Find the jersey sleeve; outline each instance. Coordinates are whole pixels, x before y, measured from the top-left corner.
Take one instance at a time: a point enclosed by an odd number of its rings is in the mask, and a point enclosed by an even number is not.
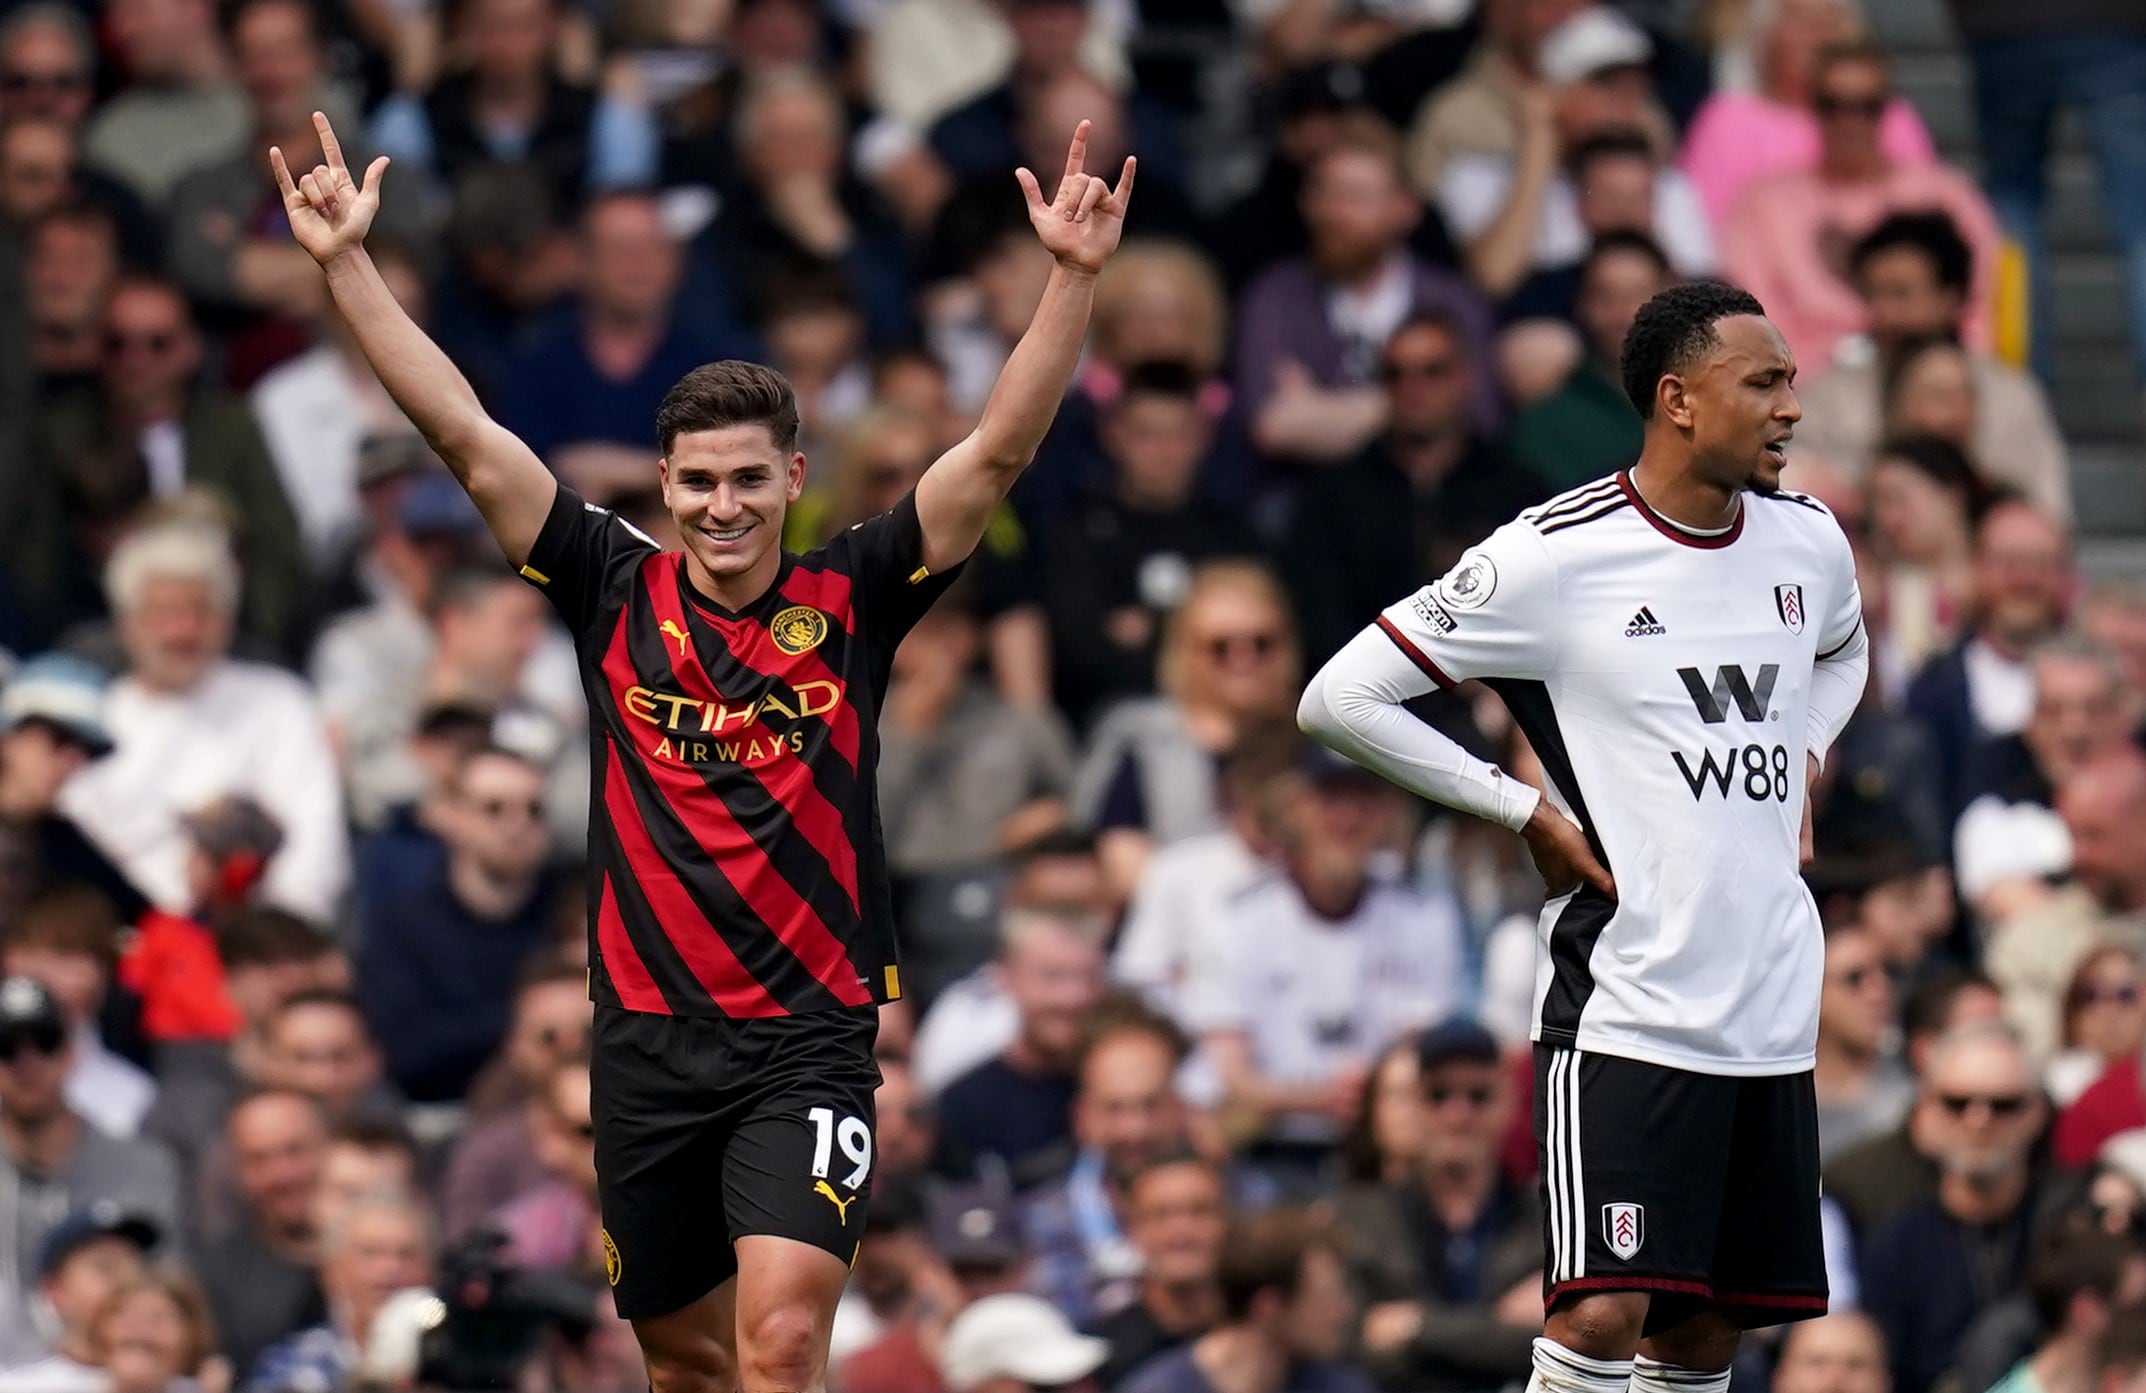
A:
[[[860,618],[868,625],[870,642],[888,654],[960,574],[966,562],[936,573],[926,566],[921,526],[913,491],[884,513],[857,524],[830,543],[829,551],[837,553],[851,580]]]
[[[596,624],[607,609],[606,599],[620,590],[646,557],[661,550],[655,540],[610,510],[588,502],[566,484],[560,482],[552,508],[520,574],[547,596],[578,642]]]
[[[1863,607],[1852,548],[1843,534],[1834,550],[1833,567],[1835,578],[1834,591],[1816,647],[1818,661],[1826,661],[1844,652],[1858,636],[1863,624]]]
[[[1556,663],[1557,568],[1540,534],[1525,520],[1508,523],[1463,556],[1445,576],[1383,610],[1375,624],[1431,681],[1446,688],[1471,679],[1490,677],[1542,679]]]

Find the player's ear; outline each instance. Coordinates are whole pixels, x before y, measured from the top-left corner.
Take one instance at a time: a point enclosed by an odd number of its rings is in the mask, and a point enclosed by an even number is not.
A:
[[[1692,406],[1687,382],[1678,374],[1664,374],[1656,387],[1656,413],[1665,417],[1680,429],[1690,429],[1692,425]]]
[[[799,500],[803,492],[806,473],[806,455],[802,452],[793,452],[789,461],[786,491],[786,502],[794,504]]]
[[[658,463],[659,483],[662,499],[667,510],[671,506],[671,468],[667,456],[660,456]]]

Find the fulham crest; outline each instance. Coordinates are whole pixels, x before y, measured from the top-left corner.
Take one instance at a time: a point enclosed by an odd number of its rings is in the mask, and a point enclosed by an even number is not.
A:
[[[1603,1206],[1602,1210],[1604,1242],[1609,1249],[1619,1260],[1629,1261],[1637,1254],[1644,1240],[1644,1210],[1642,1205],[1631,1203],[1611,1203]]]
[[[1803,631],[1805,620],[1802,588],[1800,584],[1781,584],[1774,587],[1777,614],[1790,633],[1799,634]]]

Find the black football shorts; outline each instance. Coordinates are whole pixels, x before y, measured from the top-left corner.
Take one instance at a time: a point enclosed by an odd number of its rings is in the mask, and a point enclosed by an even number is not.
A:
[[[702,1297],[737,1272],[733,1243],[745,1235],[772,1235],[808,1243],[853,1264],[863,1232],[874,1160],[877,1010],[873,1007],[754,1019],[642,1013],[597,1005],[591,1052],[592,1117],[607,1270],[619,1316],[636,1320],[670,1313]]]
[[[1590,1292],[1639,1291],[1652,1293],[1646,1333],[1667,1329],[1704,1307],[1716,1307],[1750,1329],[1821,1315],[1827,1306],[1815,1100],[1811,1074],[1751,1077],[1711,1075],[1539,1044],[1535,1050],[1535,1119],[1545,1220],[1545,1302]]]

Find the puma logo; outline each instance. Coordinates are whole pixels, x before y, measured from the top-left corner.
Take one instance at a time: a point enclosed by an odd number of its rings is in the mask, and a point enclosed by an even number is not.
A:
[[[841,1223],[846,1227],[847,1221],[847,1210],[850,1204],[854,1203],[856,1196],[852,1195],[848,1200],[842,1199],[825,1179],[815,1181],[813,1192],[824,1197],[837,1208]]]
[[[659,632],[676,639],[680,658],[686,656],[690,641],[688,634],[676,621],[665,619],[659,626]]]

